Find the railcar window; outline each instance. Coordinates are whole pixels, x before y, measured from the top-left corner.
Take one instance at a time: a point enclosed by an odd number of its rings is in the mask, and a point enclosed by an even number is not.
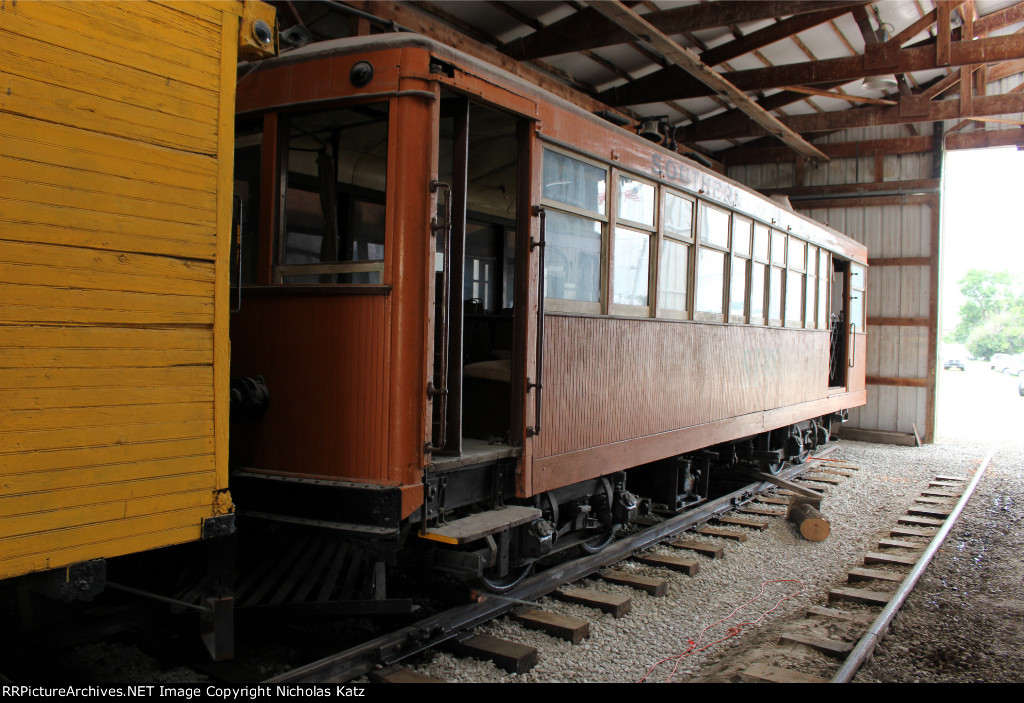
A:
[[[805,276],[807,244],[789,235],[787,251],[787,267],[785,294],[785,325],[789,327],[802,327],[805,304],[804,298],[806,286]]]
[[[765,316],[766,287],[768,278],[767,273],[767,265],[769,260],[770,238],[770,231],[768,227],[760,223],[755,222],[753,226],[753,242],[751,268],[750,303],[749,320],[751,324],[765,324]]]
[[[828,308],[829,273],[831,270],[829,251],[821,250],[818,265],[818,288],[817,311],[817,327],[824,330],[829,328]]]
[[[865,272],[864,267],[856,264],[851,264],[850,269],[850,294],[851,298],[849,323],[856,324],[856,332],[864,332],[864,314]]]
[[[617,216],[618,220],[627,220],[651,227],[654,227],[656,203],[656,191],[653,185],[624,176],[620,176]]]
[[[323,283],[374,284],[382,282],[385,239],[385,200],[389,119],[387,103],[382,103],[293,116],[288,122],[287,179],[285,199],[285,219],[274,278],[281,283]]]
[[[599,215],[606,214],[606,190],[607,170],[550,150],[544,150],[544,175],[543,198]]]
[[[684,318],[688,310],[688,278],[690,245],[667,237],[662,242],[660,270],[659,275],[659,296],[658,300],[659,314],[669,317]]]
[[[805,321],[804,326],[809,329],[815,328],[815,314],[816,308],[815,299],[817,287],[816,280],[818,249],[812,246],[808,246],[807,274],[805,302]]]
[[[618,305],[639,306],[648,306],[649,290],[650,234],[622,227],[615,227],[614,250],[613,302]]]
[[[730,213],[710,206],[705,203],[699,203],[698,228],[700,235],[700,246],[696,264],[696,289],[694,309],[696,315],[701,319],[711,321],[724,321],[728,257],[730,242]]]
[[[664,231],[666,235],[678,239],[692,240],[693,201],[671,193],[666,193],[664,220]]]
[[[772,230],[771,235],[771,249],[770,253],[771,263],[769,272],[768,309],[768,324],[778,326],[783,324],[783,314],[785,303],[784,291],[787,238],[785,234]]]
[[[602,227],[601,222],[557,211],[550,211],[547,215],[546,235],[547,247],[545,258],[545,297],[596,304],[586,309],[593,312],[599,312],[601,259]]]
[[[751,228],[752,222],[748,219],[733,214],[732,234],[733,242],[733,254],[731,262],[730,304],[729,309],[730,322],[746,322],[747,287],[750,266],[751,244]]]

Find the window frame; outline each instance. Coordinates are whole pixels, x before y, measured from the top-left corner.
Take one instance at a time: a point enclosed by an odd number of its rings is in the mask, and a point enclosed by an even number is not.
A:
[[[744,323],[748,322],[751,283],[753,242],[753,219],[734,212],[731,219],[730,234],[732,240],[731,253],[729,261],[729,279],[726,311],[729,323]],[[735,300],[733,288],[736,260],[743,262],[744,270],[743,281],[743,290],[739,297],[742,302],[742,312],[737,315],[732,312],[732,304]],[[745,222],[748,244],[746,253],[739,250],[737,243],[737,224],[743,227]]]
[[[611,181],[614,186],[614,198],[606,198],[606,202],[612,203],[608,227],[607,286],[608,314],[614,315],[650,318],[656,309],[657,269],[652,263],[657,262],[658,240],[661,201],[658,183],[638,176],[630,171],[613,168],[610,174]],[[647,236],[648,249],[647,254],[647,305],[637,305],[616,302],[615,282],[616,278],[615,259],[616,240],[619,229],[636,234],[643,234]],[[654,205],[651,225],[622,217],[620,213],[620,201],[623,178],[649,186],[653,189]]]
[[[693,291],[692,314],[694,320],[705,322],[726,322],[728,318],[728,302],[731,279],[730,273],[732,238],[732,220],[734,213],[730,210],[704,200],[699,200],[697,204],[697,214],[695,224],[695,255],[693,265]],[[720,293],[721,313],[701,311],[697,309],[697,300],[700,292],[701,254],[703,250],[720,253],[723,257],[722,286]],[[726,245],[718,245],[702,239],[701,231],[709,210],[725,214],[727,218],[726,231]]]
[[[655,287],[657,317],[666,319],[683,320],[690,320],[692,315],[694,288],[693,274],[696,245],[697,209],[697,198],[671,188],[662,187],[659,199],[659,216],[657,268]],[[680,310],[662,307],[662,258],[668,248],[665,244],[665,239],[683,247],[686,253],[685,272],[684,309]],[[686,237],[668,231],[666,214],[668,199],[670,195],[690,204],[690,236]]]
[[[808,242],[788,233],[785,240],[786,244],[786,270],[783,301],[783,326],[789,328],[803,328],[806,308],[806,271],[808,256]],[[798,313],[795,319],[790,316],[791,296],[799,296]],[[794,255],[795,245],[800,247],[803,254],[802,261],[796,261]],[[792,285],[793,281],[798,281],[797,285]]]

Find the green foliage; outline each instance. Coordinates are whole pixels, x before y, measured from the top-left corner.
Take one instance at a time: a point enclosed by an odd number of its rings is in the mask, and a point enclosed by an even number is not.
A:
[[[1016,353],[1024,350],[1024,294],[1019,276],[1008,272],[993,272],[970,269],[959,282],[960,290],[966,301],[960,308],[960,322],[954,331],[947,336],[946,341],[966,344],[968,351],[973,355],[986,358],[995,353]]]

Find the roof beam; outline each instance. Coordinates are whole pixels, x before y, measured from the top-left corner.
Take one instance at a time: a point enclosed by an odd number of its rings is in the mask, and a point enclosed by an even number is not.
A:
[[[728,25],[822,11],[835,7],[847,7],[863,4],[862,0],[855,2],[844,0],[835,2],[810,0],[787,2],[733,0],[713,3],[703,3],[645,14],[645,19],[668,35]],[[599,13],[591,6],[529,35],[510,42],[504,48],[505,53],[521,61],[624,43],[631,40],[630,34]]]
[[[760,107],[750,98],[701,61],[694,53],[682,47],[639,15],[615,0],[591,4],[593,8],[615,22],[638,40],[648,45],[660,54],[705,84],[715,92],[726,95],[733,104],[744,112],[767,132],[776,136],[799,153],[816,160],[829,161],[827,156],[793,131],[787,128],[776,118]]]
[[[728,72],[721,75],[740,90],[763,90],[781,86],[815,84],[827,82],[848,82],[883,73],[904,73],[940,68],[936,61],[936,46],[893,50],[881,43],[877,53],[765,68]],[[712,92],[707,86],[676,67],[669,67],[601,93],[597,97],[611,105],[634,104],[705,96]],[[1024,58],[1024,42],[1015,34],[967,41],[950,42],[948,65],[959,66]]]

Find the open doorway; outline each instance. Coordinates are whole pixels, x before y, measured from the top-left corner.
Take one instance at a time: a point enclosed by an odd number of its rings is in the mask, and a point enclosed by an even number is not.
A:
[[[1021,177],[1024,172],[1024,152],[1012,147],[947,152],[944,165],[940,318],[936,434],[940,438],[967,438],[980,441],[1018,435],[1024,414],[1024,292],[1024,219],[1020,215]]]

